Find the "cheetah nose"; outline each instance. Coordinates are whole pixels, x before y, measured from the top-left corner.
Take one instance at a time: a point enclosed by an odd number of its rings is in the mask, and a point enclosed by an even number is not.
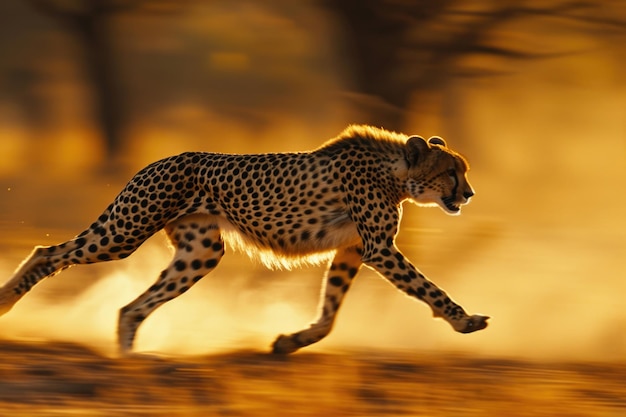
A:
[[[474,192],[472,191],[466,191],[463,193],[463,197],[466,199],[467,199],[471,198],[474,194]]]

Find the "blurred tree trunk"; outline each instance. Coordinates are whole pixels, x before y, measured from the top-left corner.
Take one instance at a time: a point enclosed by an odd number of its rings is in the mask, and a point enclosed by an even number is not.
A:
[[[439,1],[417,0],[408,2],[391,2],[376,0],[322,0],[322,4],[336,16],[343,31],[344,45],[343,55],[348,57],[353,85],[348,86],[356,92],[354,105],[359,109],[363,118],[358,122],[380,125],[393,130],[402,130],[407,108],[414,85],[402,74],[406,69],[405,55],[408,51],[408,34],[412,27],[419,26],[421,22],[432,20],[449,1],[445,0]],[[414,72],[422,70],[415,67]]]
[[[125,115],[126,111],[125,107],[126,99],[123,94],[118,73],[115,67],[116,60],[112,43],[112,34],[109,29],[110,17],[102,8],[103,0],[91,0],[89,11],[80,19],[75,20],[72,29],[76,34],[76,38],[82,43],[84,54],[84,64],[86,73],[93,84],[96,116],[104,134],[108,156],[116,156],[123,146],[123,131],[126,125]]]
[[[121,83],[115,67],[116,62],[110,27],[111,14],[121,10],[125,4],[108,0],[87,0],[71,3],[48,0],[30,0],[32,5],[40,12],[57,20],[76,40],[82,51],[84,71],[87,81],[92,85],[94,104],[94,116],[102,131],[106,143],[107,157],[113,157],[117,155],[123,143],[123,130],[125,126],[125,98],[120,87]]]

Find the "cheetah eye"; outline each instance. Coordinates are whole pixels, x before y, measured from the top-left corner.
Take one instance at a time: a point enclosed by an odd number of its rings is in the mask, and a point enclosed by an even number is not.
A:
[[[455,186],[458,184],[458,180],[456,172],[454,169],[449,169],[447,172],[447,174],[452,180]]]

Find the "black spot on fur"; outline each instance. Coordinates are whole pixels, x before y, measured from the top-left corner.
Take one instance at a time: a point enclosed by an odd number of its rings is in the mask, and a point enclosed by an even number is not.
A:
[[[328,281],[329,281],[330,284],[336,287],[341,287],[343,284],[343,280],[341,277],[337,276],[333,277],[330,277]]]

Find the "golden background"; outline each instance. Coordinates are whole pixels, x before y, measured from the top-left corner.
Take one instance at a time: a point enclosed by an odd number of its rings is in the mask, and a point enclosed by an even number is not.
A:
[[[369,270],[362,270],[344,304],[330,337],[305,350],[325,364],[351,351],[379,355],[439,355],[443,352],[493,359],[508,358],[524,361],[601,361],[623,366],[626,350],[626,322],[624,260],[626,253],[626,71],[626,6],[623,2],[511,1],[440,2],[378,1],[349,2],[299,1],[124,1],[36,0],[0,3],[0,252],[0,273],[7,279],[34,245],[50,245],[69,239],[93,221],[137,170],[159,158],[189,150],[236,153],[296,151],[315,148],[351,123],[367,123],[410,134],[439,135],[469,159],[476,196],[460,217],[448,217],[439,210],[406,205],[398,245],[419,268],[469,311],[492,316],[488,329],[469,335],[455,334],[444,321],[432,320],[427,306],[405,297]],[[137,350],[177,355],[221,354],[238,349],[266,350],[276,334],[303,329],[315,315],[323,266],[293,271],[268,271],[239,254],[229,252],[218,268],[189,292],[155,312],[138,331]],[[74,342],[108,356],[114,352],[117,310],[150,286],[170,256],[158,234],[126,261],[74,268],[38,285],[0,321],[0,337],[4,340]],[[616,408],[624,411],[626,400],[621,392]]]

